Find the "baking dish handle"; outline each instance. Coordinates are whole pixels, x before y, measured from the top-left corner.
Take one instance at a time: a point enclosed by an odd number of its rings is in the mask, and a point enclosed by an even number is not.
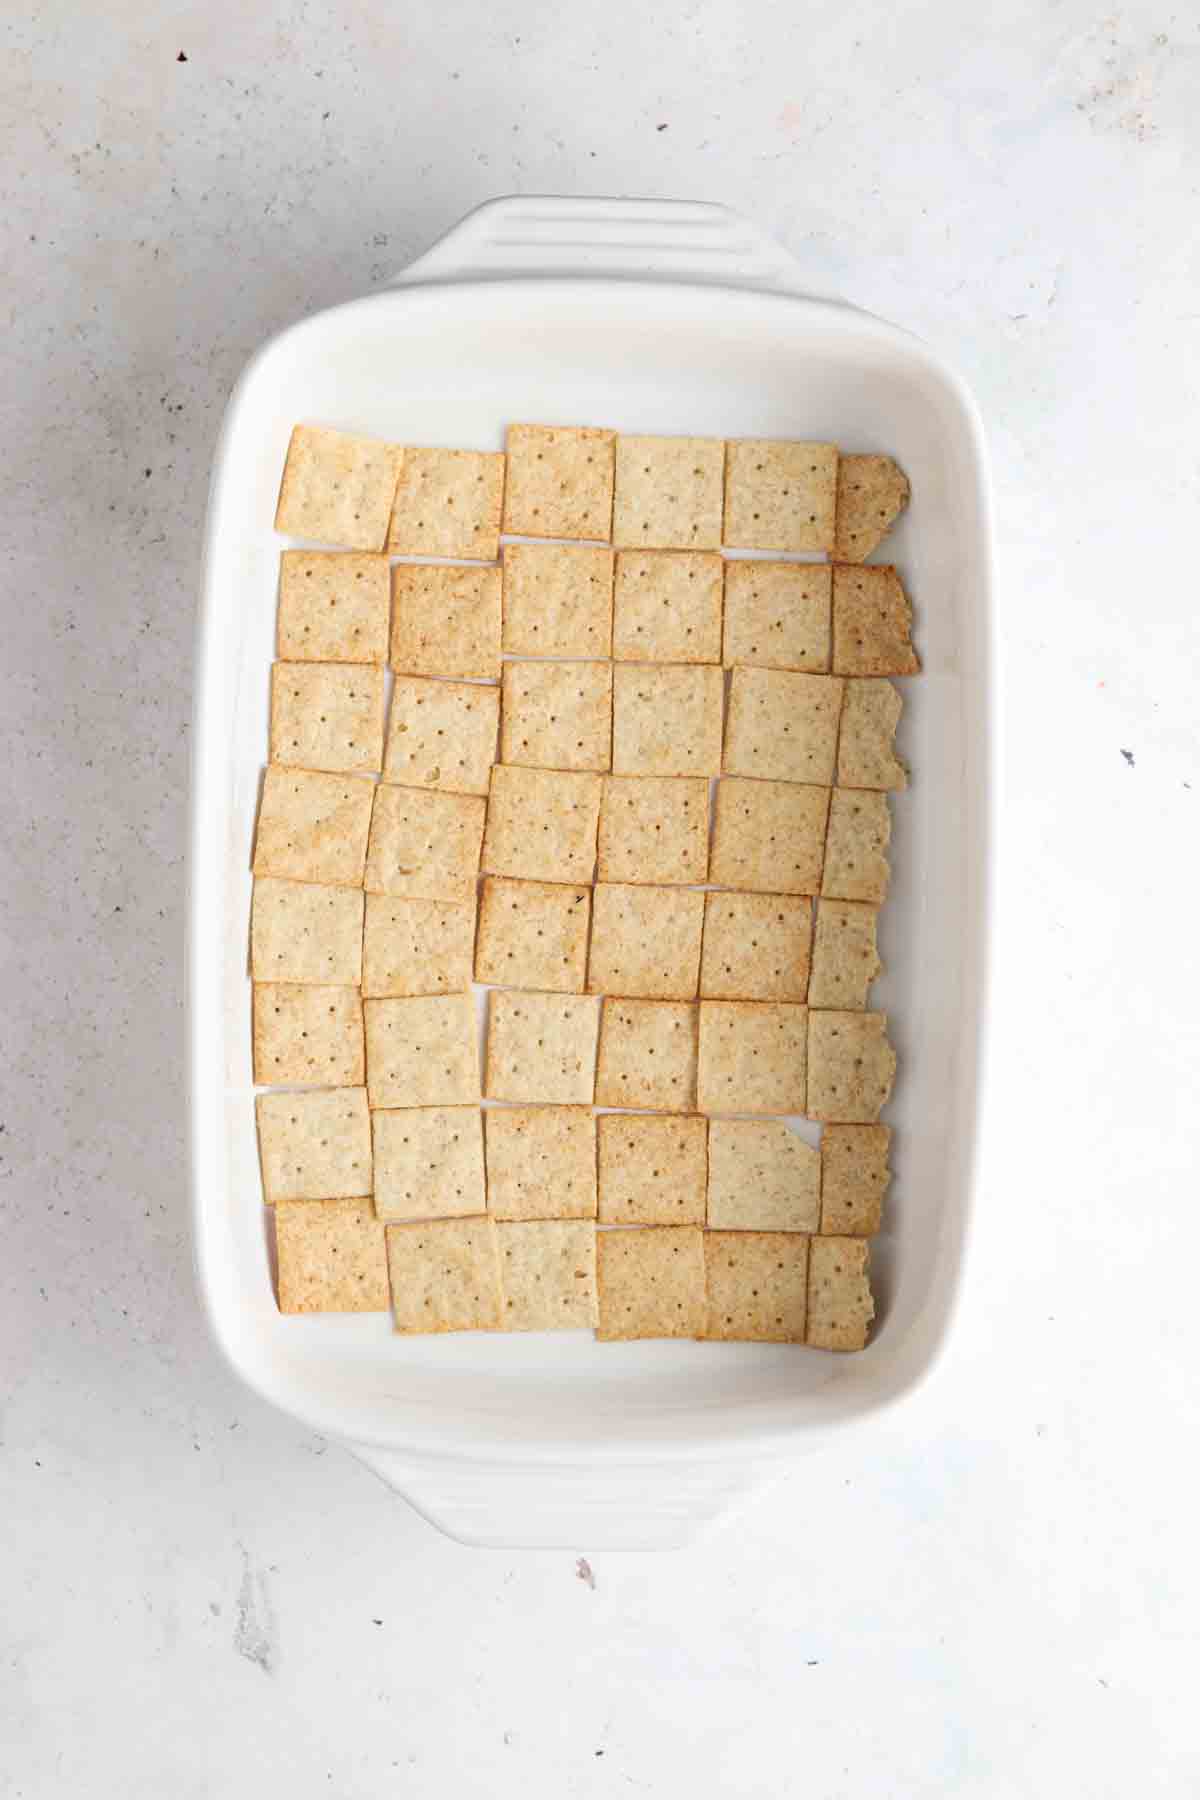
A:
[[[428,250],[394,278],[394,286],[487,279],[588,276],[612,279],[661,279],[812,294],[790,255],[756,226],[722,204],[676,200],[583,197],[513,196],[490,200],[470,212]]]
[[[468,1465],[411,1461],[400,1453],[354,1445],[353,1453],[444,1535],[467,1546],[508,1549],[643,1550],[681,1548],[770,1482],[774,1472],[770,1466],[713,1464],[590,1465]]]

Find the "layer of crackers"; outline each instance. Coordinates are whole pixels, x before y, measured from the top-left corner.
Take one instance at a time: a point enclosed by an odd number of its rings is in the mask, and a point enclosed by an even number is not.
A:
[[[884,1225],[895,1054],[871,989],[883,969],[880,914],[890,881],[891,796],[910,779],[895,742],[904,702],[895,680],[918,672],[912,605],[898,568],[869,559],[909,504],[909,481],[893,460],[820,441],[625,434],[597,425],[513,424],[502,449],[421,446],[302,423],[288,445],[275,526],[294,541],[282,554],[267,758],[254,850],[250,946],[253,1063],[263,1194],[273,1220],[281,1313],[390,1312],[397,1333],[591,1328],[603,1341],[658,1336],[862,1349],[873,1318],[868,1242]]]

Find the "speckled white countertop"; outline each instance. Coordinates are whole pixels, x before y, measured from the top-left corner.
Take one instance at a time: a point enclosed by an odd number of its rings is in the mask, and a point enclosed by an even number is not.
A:
[[[0,716],[4,888],[0,1220],[0,1788],[5,1800],[445,1797],[678,1795],[1129,1800],[1200,1792],[1194,1697],[1197,1638],[1197,1371],[1200,763],[1197,747],[1200,21],[1185,5],[955,5],[515,4],[395,8],[372,0],[59,4],[6,9],[4,43],[3,628]],[[500,192],[674,195],[727,201],[784,241],[811,279],[925,335],[966,374],[984,406],[995,462],[1004,723],[997,962],[981,1187],[964,1301],[947,1361],[904,1410],[816,1455],[703,1546],[670,1556],[469,1553],[438,1537],[358,1464],[252,1400],[215,1359],[194,1297],[186,1220],[181,995],[190,656],[207,470],[222,406],[244,358],[283,322],[382,282],[476,202]]]

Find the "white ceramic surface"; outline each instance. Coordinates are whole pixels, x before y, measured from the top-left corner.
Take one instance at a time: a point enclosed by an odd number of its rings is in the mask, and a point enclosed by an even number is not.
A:
[[[982,999],[990,714],[988,671],[990,547],[981,437],[972,402],[935,357],[905,334],[849,307],[790,294],[786,259],[751,227],[719,207],[672,203],[524,199],[495,202],[467,218],[392,290],[295,325],[256,355],[232,398],[213,474],[195,722],[192,967],[194,1152],[198,1263],[213,1327],[230,1361],[259,1392],[355,1449],[450,1533],[476,1543],[647,1546],[680,1541],[767,1466],[874,1412],[921,1377],[942,1338],[954,1293],[970,1192]],[[895,453],[909,474],[916,500],[889,544],[915,599],[924,674],[906,683],[902,748],[914,772],[910,791],[893,799],[893,885],[880,934],[887,974],[876,988],[902,1062],[893,1106],[895,1179],[874,1259],[881,1312],[871,1345],[861,1356],[685,1342],[600,1345],[588,1333],[397,1339],[386,1316],[281,1318],[273,1298],[258,1181],[249,1060],[246,956],[250,854],[264,750],[279,544],[270,523],[290,427],[305,418],[409,441],[492,447],[516,418],[608,423],[619,429],[816,438]]]

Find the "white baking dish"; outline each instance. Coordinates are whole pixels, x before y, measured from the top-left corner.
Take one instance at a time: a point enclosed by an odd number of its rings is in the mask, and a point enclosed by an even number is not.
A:
[[[984,992],[990,740],[988,503],[980,422],[963,386],[928,349],[901,331],[841,303],[795,293],[793,265],[750,226],[721,208],[685,203],[506,199],[473,213],[388,289],[290,327],[254,356],[231,399],[214,466],[197,649],[191,904],[192,1139],[196,1254],[200,1284],[216,1341],[244,1381],[282,1409],[352,1449],[451,1536],[481,1544],[653,1547],[679,1543],[780,1465],[912,1389],[943,1344],[959,1273],[972,1181]],[[874,1255],[880,1320],[867,1352],[848,1358],[785,1347],[659,1342],[600,1346],[585,1333],[398,1339],[385,1316],[282,1318],[276,1310],[260,1194],[252,1105],[247,958],[250,853],[265,746],[279,546],[271,521],[289,430],[302,419],[412,442],[499,448],[506,421],[587,422],[650,432],[819,438],[895,454],[912,478],[913,507],[887,546],[912,591],[925,674],[906,684],[901,746],[914,771],[910,792],[893,800],[893,888],[880,931],[888,972],[877,988],[901,1059],[893,1106],[896,1176]]]

